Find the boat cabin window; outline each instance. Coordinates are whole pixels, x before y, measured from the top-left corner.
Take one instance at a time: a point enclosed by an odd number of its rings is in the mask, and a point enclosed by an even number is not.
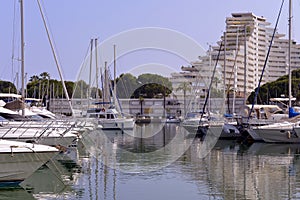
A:
[[[115,116],[112,114],[107,114],[107,119],[115,119]]]
[[[99,117],[99,118],[104,119],[105,117],[105,115],[104,114],[100,114]]]
[[[97,114],[90,114],[89,117],[92,118],[97,118]]]
[[[86,113],[95,113],[95,109],[90,109],[86,111],[88,112]]]

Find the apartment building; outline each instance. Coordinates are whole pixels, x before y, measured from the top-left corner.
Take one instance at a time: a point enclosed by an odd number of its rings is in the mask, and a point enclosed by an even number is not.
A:
[[[288,39],[284,38],[286,34],[275,33],[268,60],[266,61],[267,54],[274,29],[268,21],[263,16],[257,16],[252,13],[232,13],[232,16],[226,18],[226,30],[219,41],[208,51],[206,56],[200,57],[198,61],[191,62],[191,66],[182,67],[182,72],[174,73],[170,79],[173,84],[173,88],[177,88],[183,80],[192,84],[197,80],[199,80],[198,76],[201,76],[204,81],[203,86],[210,78],[213,73],[208,73],[218,60],[219,71],[221,70],[221,77],[218,82],[223,82],[223,88],[231,90],[231,96],[246,98],[258,85],[264,65],[266,65],[261,84],[275,80],[288,73]],[[300,69],[300,45],[293,41],[291,42],[291,69]],[[182,91],[175,93],[179,99],[182,99]],[[202,76],[208,76],[205,78]]]

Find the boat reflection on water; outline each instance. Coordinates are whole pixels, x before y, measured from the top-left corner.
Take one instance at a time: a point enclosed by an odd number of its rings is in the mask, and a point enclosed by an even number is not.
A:
[[[74,198],[76,194],[82,192],[73,188],[74,185],[80,176],[81,168],[79,165],[74,162],[72,166],[70,160],[64,162],[61,160],[51,159],[48,163],[44,165],[36,171],[29,177],[22,182],[18,184],[4,185],[0,184],[0,199],[2,200],[23,199],[21,200],[44,199],[70,199]]]
[[[80,174],[81,168],[79,165],[74,162],[72,165],[70,161],[66,162],[60,161],[53,159],[34,173],[32,176],[20,183],[20,186],[29,193],[33,195],[37,199],[55,199],[59,197],[70,198],[76,193],[72,187],[77,180]]]
[[[153,171],[168,165],[178,159],[188,148],[192,141],[192,139],[186,139],[184,134],[177,130],[181,127],[175,125],[151,123],[140,126],[136,126],[134,130],[121,132],[96,130],[85,135],[83,135],[82,140],[91,155],[100,159],[99,161],[108,166],[125,172],[129,172],[133,173],[145,171]]]
[[[78,146],[78,160],[72,163],[59,160],[52,161],[31,176],[14,189],[0,191],[0,199],[13,199],[22,196],[24,200],[29,199],[135,199],[171,199],[175,200],[184,199],[291,199],[299,197],[300,181],[299,158],[300,146],[293,144],[268,144],[264,143],[240,144],[233,140],[218,140],[206,155],[201,151],[212,147],[194,135],[184,131],[177,124],[165,124],[164,126],[148,124],[144,126],[137,126],[135,130],[130,132],[112,131],[91,131],[84,136]],[[185,150],[180,154],[174,154],[181,150]],[[180,156],[173,160],[175,155]],[[178,137],[179,132],[183,137]]]
[[[33,194],[29,193],[21,187],[20,186],[16,186],[12,188],[4,188],[0,187],[0,199],[3,200],[21,200],[19,199],[26,200],[34,200],[37,198],[34,198]]]
[[[107,195],[113,196],[117,193],[122,196],[131,197],[138,200],[139,193],[135,193],[136,197],[124,191],[131,188],[129,186],[139,187],[133,182],[142,183],[147,179],[148,190],[143,192],[143,196],[148,195],[152,198],[165,197],[168,192],[167,188],[162,187],[165,183],[164,179],[171,181],[172,185],[177,184],[182,186],[174,186],[173,195],[175,199],[180,199],[186,197],[195,197],[190,194],[182,194],[178,192],[188,189],[186,188],[191,182],[198,189],[192,189],[196,194],[199,193],[196,197],[206,198],[212,197],[224,199],[273,199],[290,198],[297,194],[297,190],[300,186],[297,181],[299,172],[296,167],[298,159],[297,155],[299,151],[298,147],[290,144],[284,145],[259,143],[255,143],[249,146],[237,143],[231,140],[219,140],[214,146],[207,156],[202,155],[201,150],[206,148],[205,143],[198,138],[188,137],[183,141],[192,141],[189,148],[175,161],[167,166],[163,165],[164,156],[158,154],[149,158],[145,153],[157,152],[161,148],[170,143],[180,129],[180,127],[174,126],[165,126],[158,134],[151,136],[146,127],[140,127],[139,131],[134,132],[134,137],[129,135],[116,132],[105,132],[107,142],[111,142],[110,150],[115,153],[109,155],[115,157],[114,163],[117,168],[111,168],[108,158],[103,159],[102,154],[98,153],[94,154],[95,160],[89,160],[88,166],[92,166],[101,165],[100,175],[91,175],[91,185],[96,184],[100,185],[104,182],[97,182],[97,176],[101,177],[102,171],[107,176],[106,180],[107,188]],[[100,132],[89,135],[94,143],[103,147],[108,144],[97,141]],[[139,154],[139,160],[131,154],[120,151],[120,149]],[[95,167],[92,171],[99,173]],[[161,194],[155,197],[155,192]],[[157,169],[157,164],[162,167]],[[98,191],[97,195],[103,194]],[[142,135],[146,137],[137,137]],[[101,160],[101,164],[97,163]],[[153,186],[152,182],[156,182]]]

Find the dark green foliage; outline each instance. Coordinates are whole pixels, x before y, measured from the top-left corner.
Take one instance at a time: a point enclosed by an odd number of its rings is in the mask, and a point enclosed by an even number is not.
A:
[[[48,72],[44,72],[39,75],[39,76],[35,75],[31,76],[28,84],[27,85],[27,97],[36,98],[40,98],[47,97],[47,95],[52,98],[66,98],[65,95],[61,81],[50,79],[50,75]],[[74,82],[69,81],[65,81],[66,88],[69,96],[70,97],[72,96],[74,88]]]
[[[119,98],[140,98],[138,97],[142,96],[145,98],[162,98],[164,94],[167,96],[172,92],[172,85],[170,81],[166,78],[156,74],[143,74],[139,76],[137,78],[134,76],[130,74],[122,74],[117,80],[117,93]]]
[[[135,95],[133,95],[135,91],[139,86],[138,82],[136,77],[130,74],[126,73],[127,74],[121,74],[120,77],[118,77],[116,81],[117,81],[117,96],[120,98],[130,98]]]
[[[276,80],[277,81],[267,83],[261,86],[257,99],[257,104],[268,104],[270,98],[283,97],[281,96],[288,97],[288,75],[284,75]],[[297,98],[297,102],[298,101],[300,100],[300,69],[292,71],[292,96]],[[248,98],[248,102],[252,104],[254,99],[255,93],[255,91],[251,93],[251,94]]]
[[[47,94],[52,98],[66,98],[65,95],[61,81],[56,80],[52,79],[48,80],[40,80],[42,79],[34,81],[28,83],[27,86],[27,97],[38,98],[42,98],[46,96]],[[65,81],[65,83],[69,97],[71,97],[73,93],[74,86],[74,82],[69,81]]]
[[[16,95],[17,91],[17,90],[14,84],[8,81],[1,81],[0,79],[0,93],[15,93]]]
[[[159,75],[153,74],[142,74],[137,78],[131,74],[121,74],[117,79],[117,94],[118,98],[139,98],[141,95],[145,98],[162,98],[164,95],[167,96],[172,92],[172,85],[168,78],[163,77]],[[52,98],[66,98],[64,92],[63,87],[61,81],[50,79],[50,73],[44,72],[39,75],[35,75],[31,76],[28,84],[27,85],[27,97],[36,98],[42,98],[48,96]],[[77,82],[65,81],[65,83],[69,97],[78,98],[87,98],[88,92],[88,85],[85,81],[81,80]],[[12,83],[5,81],[0,81],[0,92],[8,92],[15,93],[17,92],[16,88]],[[95,98],[98,91],[99,97],[103,96],[101,90],[93,87],[91,89],[91,97]],[[113,80],[112,83],[113,86]]]

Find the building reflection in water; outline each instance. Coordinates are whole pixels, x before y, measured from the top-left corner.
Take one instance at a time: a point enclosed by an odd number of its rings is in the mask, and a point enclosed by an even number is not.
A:
[[[91,132],[83,139],[78,148],[78,159],[74,163],[61,160],[54,160],[33,174],[31,178],[23,182],[20,187],[9,190],[0,190],[0,199],[6,199],[23,195],[25,199],[128,199],[166,199],[170,198],[174,200],[181,199],[264,199],[286,199],[299,198],[300,194],[300,163],[299,158],[300,146],[296,144],[275,144],[255,143],[251,145],[242,145],[228,140],[223,141],[219,140],[211,151],[206,157],[202,157],[203,143],[200,139],[186,133],[175,124],[162,127],[153,126],[139,126],[134,132],[122,133],[117,131],[99,132]],[[180,157],[169,165],[165,165],[165,161],[175,155],[183,148],[187,148]],[[178,148],[167,148],[174,141],[178,142]],[[176,141],[176,137],[183,139]],[[139,172],[131,169],[137,170],[144,169]],[[146,155],[152,153],[150,157]]]
[[[193,172],[190,174],[192,179],[199,183],[206,182],[209,189],[207,192],[208,196],[219,196],[225,199],[279,199],[294,198],[299,193],[299,170],[297,170],[299,163],[299,145],[289,144],[276,144],[254,143],[249,148],[242,145],[238,145],[231,141],[219,141],[211,153],[206,157],[202,159],[198,158],[197,147],[202,144],[196,141],[186,154],[186,159],[195,167]],[[185,174],[190,172],[186,169]]]

